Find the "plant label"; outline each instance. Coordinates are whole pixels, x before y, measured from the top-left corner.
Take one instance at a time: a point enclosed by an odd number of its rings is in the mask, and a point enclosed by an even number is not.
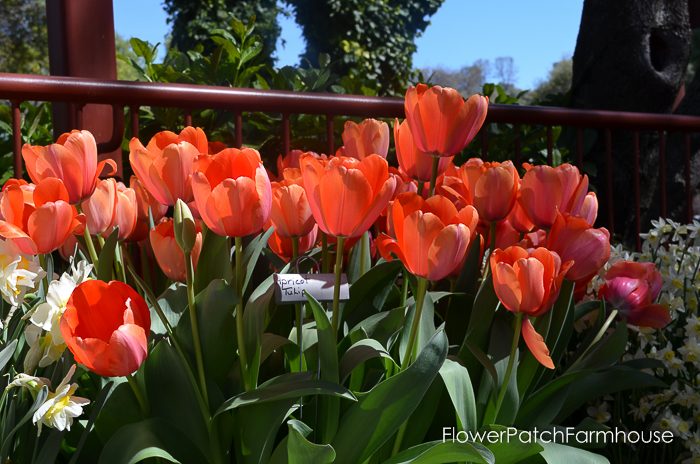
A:
[[[305,293],[308,293],[320,302],[329,301],[333,301],[333,297],[335,277],[333,274],[274,274],[275,291],[275,295],[277,303],[295,303],[307,301]],[[340,295],[339,300],[344,301],[349,299],[349,286],[346,273],[341,275]]]

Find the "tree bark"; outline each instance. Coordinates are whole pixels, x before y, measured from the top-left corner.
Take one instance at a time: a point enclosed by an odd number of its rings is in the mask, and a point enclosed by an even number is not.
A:
[[[667,113],[671,111],[684,79],[689,58],[691,33],[687,0],[585,0],[577,43],[573,59],[572,107],[641,112]],[[635,234],[634,209],[633,204],[634,182],[633,177],[634,163],[632,134],[614,130],[611,138],[613,177],[612,190],[606,191],[605,135],[601,131],[585,144],[591,147],[583,157],[591,168],[589,174],[599,193],[600,205],[599,223],[614,228],[618,238],[634,243]],[[648,229],[649,220],[660,215],[659,166],[658,135],[645,133],[640,138],[641,230]],[[676,178],[675,174],[681,167],[670,154],[670,147],[676,143],[669,137],[667,155],[668,178]],[[607,198],[612,195],[614,224],[609,224]],[[676,187],[668,184],[667,192]]]

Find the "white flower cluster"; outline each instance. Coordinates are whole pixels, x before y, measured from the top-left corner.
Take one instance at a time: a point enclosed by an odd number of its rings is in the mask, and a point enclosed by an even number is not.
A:
[[[648,233],[642,234],[642,249],[640,253],[626,251],[619,245],[612,248],[610,260],[599,276],[592,282],[591,289],[594,293],[603,282],[602,276],[611,265],[620,260],[655,262],[664,279],[664,284],[658,302],[669,306],[672,317],[671,324],[660,330],[630,327],[630,345],[625,359],[641,359],[648,358],[660,361],[664,367],[657,370],[656,375],[668,384],[669,388],[659,392],[643,396],[631,408],[630,415],[635,421],[662,430],[670,430],[683,441],[691,455],[685,462],[700,463],[700,315],[698,309],[700,298],[700,223],[696,220],[691,224],[680,224],[664,218],[652,222],[653,227]],[[590,407],[589,414],[599,419],[603,406]]]
[[[37,257],[23,254],[12,241],[0,239],[0,295],[13,309],[18,307],[22,302],[26,293],[33,291],[39,282],[46,275],[40,266]],[[2,328],[2,320],[0,320],[0,328]]]

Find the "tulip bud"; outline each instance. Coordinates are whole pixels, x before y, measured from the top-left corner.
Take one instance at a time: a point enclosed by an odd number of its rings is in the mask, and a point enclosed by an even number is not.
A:
[[[184,253],[190,253],[194,247],[197,235],[196,228],[193,216],[189,208],[185,202],[178,198],[174,208],[174,233],[176,241]]]

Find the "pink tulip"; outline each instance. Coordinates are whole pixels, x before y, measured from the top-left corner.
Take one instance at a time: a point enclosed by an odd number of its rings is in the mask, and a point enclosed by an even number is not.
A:
[[[614,264],[607,272],[605,276],[605,283],[599,290],[599,296],[604,299],[612,306],[620,311],[630,324],[643,327],[662,328],[672,320],[667,306],[660,304],[654,304],[660,293],[663,283],[663,278],[653,263],[647,263],[627,261],[621,261]]]

